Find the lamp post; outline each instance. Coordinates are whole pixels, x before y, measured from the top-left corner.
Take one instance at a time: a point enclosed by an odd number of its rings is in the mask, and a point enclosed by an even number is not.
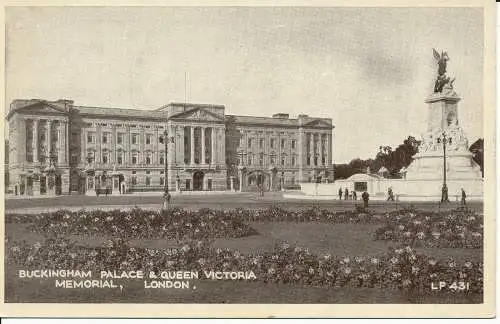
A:
[[[168,176],[168,146],[169,142],[174,142],[174,137],[169,138],[168,130],[166,129],[163,134],[164,136],[164,141],[165,149],[164,147],[165,153],[165,167],[164,171],[165,175],[165,183],[164,190],[165,196],[169,195]]]
[[[447,138],[445,132],[442,133],[443,147],[443,182],[442,191],[441,202],[449,202],[448,194],[448,190],[446,180],[446,148]]]
[[[276,168],[275,166],[276,164],[275,158],[277,157],[277,154],[273,153],[269,154],[270,160],[270,168],[269,166],[270,172],[270,191],[274,191],[274,179],[273,179],[275,174]]]
[[[239,177],[239,192],[243,192],[244,182],[245,181],[244,178],[245,178],[244,173],[246,169],[245,166],[244,158],[247,154],[242,150],[239,150],[241,151],[238,151],[239,159],[238,167]]]

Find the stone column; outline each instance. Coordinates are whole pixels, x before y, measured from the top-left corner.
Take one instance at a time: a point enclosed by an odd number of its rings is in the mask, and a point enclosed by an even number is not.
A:
[[[201,163],[199,164],[205,164],[206,159],[205,152],[205,132],[206,128],[204,127],[202,127],[200,128],[201,132],[201,144],[200,142],[201,150]]]
[[[96,167],[101,164],[101,160],[102,144],[101,132],[101,128],[98,124],[96,127],[96,152],[95,161]]]
[[[28,149],[27,144],[27,130],[26,119],[20,119],[20,127],[21,141],[22,145],[19,146],[20,152],[16,158],[18,163],[20,163],[25,164],[27,160],[27,153]],[[6,152],[7,156],[5,158],[6,160],[9,156],[9,152]]]
[[[52,122],[51,120],[47,120],[46,122],[47,144],[47,152],[46,152],[49,158],[48,162],[50,163],[50,157],[52,153]]]
[[[115,173],[113,173],[112,176],[112,195],[120,195],[119,180],[119,174]]]
[[[124,163],[125,164],[127,165],[131,163],[131,136],[130,125],[127,125],[125,131],[124,141],[125,143],[124,147],[125,151],[123,155]]]
[[[219,163],[224,164],[225,164],[225,141],[224,128],[219,128],[219,133],[217,137],[221,140],[219,141],[220,145],[219,158]]]
[[[310,151],[309,153],[310,155],[310,165],[313,166],[314,164],[314,133],[310,133],[310,139],[309,137],[310,147],[309,146]]]
[[[60,164],[64,162],[64,153],[62,145],[62,133],[63,135],[62,121],[59,121],[57,131],[57,142],[58,158],[58,163]]]
[[[38,178],[35,180],[36,179],[32,178],[32,192],[33,196],[40,196],[40,180],[39,176],[41,175],[38,175]],[[25,191],[26,193],[27,187],[26,185],[25,189],[26,187]]]
[[[216,164],[216,142],[215,129],[213,126],[211,129],[211,162],[212,164]]]
[[[329,134],[327,138],[327,147],[328,165],[332,165],[333,161],[332,156],[333,151],[332,144],[332,134]]]
[[[244,171],[245,170],[241,169],[239,171],[239,192],[243,192],[244,182],[243,184],[244,178]]]
[[[180,126],[179,129],[179,135],[176,143],[177,151],[177,159],[179,164],[184,164],[184,145],[185,147],[184,138],[184,132],[185,126]]]
[[[296,166],[293,167],[298,167],[298,183],[303,182],[303,171],[305,154],[304,153],[304,136],[305,138],[304,132],[302,127],[300,127],[299,130],[298,137],[296,143],[296,148],[298,152],[296,163]]]
[[[110,150],[109,161],[110,165],[114,165],[116,162],[116,154],[117,150],[116,139],[116,127],[113,123],[111,127],[110,142]]]
[[[34,163],[38,163],[39,162],[38,153],[38,133],[39,121],[38,119],[34,119],[32,125],[32,129],[33,133],[32,140],[33,161]]]
[[[195,160],[194,155],[195,150],[194,149],[195,142],[194,139],[194,126],[190,126],[190,132],[191,136],[190,141],[190,153],[191,151],[190,164],[192,164],[193,165]]]
[[[159,144],[159,139],[161,135],[159,132],[158,128],[155,128],[154,141],[153,147],[154,153],[154,162],[153,164],[159,165],[159,156],[160,158],[159,148],[160,142]]]
[[[69,151],[70,144],[68,123],[65,119],[62,123],[63,131],[63,162],[65,163],[69,163],[69,157],[70,149]]]
[[[235,191],[234,188],[234,176],[230,176],[230,191]]]
[[[323,146],[323,134],[320,133],[319,136],[319,160],[320,165],[323,165]],[[325,163],[326,165],[326,161],[325,159]]]

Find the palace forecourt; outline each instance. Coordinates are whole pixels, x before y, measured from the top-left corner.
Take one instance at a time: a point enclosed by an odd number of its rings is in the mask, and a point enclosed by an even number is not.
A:
[[[226,115],[224,105],[181,103],[171,103],[153,110],[106,108],[75,105],[71,100],[18,99],[12,102],[6,119],[9,127],[8,177],[7,196],[36,197],[74,194],[87,195],[120,195],[145,192],[160,192],[164,190],[166,180],[170,191],[185,192],[257,191],[260,187],[264,190],[282,190],[286,188],[300,188],[299,184],[305,182],[333,182],[332,145],[332,119],[299,115],[296,119],[282,113],[267,117],[240,116]]]

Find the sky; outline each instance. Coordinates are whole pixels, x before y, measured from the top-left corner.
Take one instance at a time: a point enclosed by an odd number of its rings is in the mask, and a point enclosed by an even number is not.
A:
[[[483,135],[483,10],[474,8],[381,8],[243,7],[11,7],[6,9],[6,107],[15,99],[43,98],[48,100],[71,99],[78,105],[143,109],[154,109],[171,102],[185,102],[221,104],[226,106],[226,114],[266,116],[281,112],[289,113],[291,118],[301,114],[332,119],[335,126],[333,133],[333,163],[346,163],[353,159],[374,157],[381,145],[398,146],[409,135],[420,137],[427,128],[427,106],[424,101],[431,92],[437,68],[431,49],[445,50],[449,53],[448,75],[456,78],[455,89],[462,99],[459,103],[459,121],[472,143]]]

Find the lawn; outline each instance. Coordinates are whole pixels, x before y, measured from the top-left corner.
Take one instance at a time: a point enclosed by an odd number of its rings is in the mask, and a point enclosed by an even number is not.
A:
[[[136,303],[482,303],[482,295],[459,292],[431,292],[423,296],[410,294],[402,290],[392,289],[337,287],[318,287],[299,285],[241,281],[216,281],[206,280],[195,282],[196,289],[144,289],[141,280],[121,280],[125,289],[66,289],[56,288],[52,279],[18,279],[16,265],[6,264],[5,293],[6,302],[64,302],[87,303],[91,302]],[[386,241],[374,241],[373,237],[375,230],[381,225],[371,224],[336,224],[312,222],[297,223],[289,222],[252,222],[248,224],[259,234],[238,238],[217,238],[213,243],[216,248],[226,248],[239,251],[244,254],[253,254],[273,251],[276,243],[283,241],[309,249],[312,253],[320,255],[373,257],[385,252],[396,244]],[[416,248],[438,259],[445,259],[452,257],[459,262],[482,260],[482,249],[450,248]],[[28,224],[16,223],[6,223],[6,233],[12,241],[25,241],[32,244],[44,241],[44,236],[30,231],[26,228]],[[162,250],[180,246],[176,241],[164,239],[136,239],[129,242],[130,246]],[[97,236],[72,235],[71,239],[81,246],[97,247],[103,245],[109,237]]]

